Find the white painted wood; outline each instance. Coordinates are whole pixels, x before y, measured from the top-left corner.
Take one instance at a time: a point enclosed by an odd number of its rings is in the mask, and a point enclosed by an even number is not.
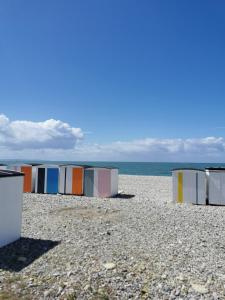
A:
[[[60,166],[59,171],[59,180],[58,185],[59,185],[58,187],[59,193],[64,194],[65,190],[64,191],[65,183],[65,179],[66,167],[64,166]]]
[[[196,172],[191,170],[192,171],[186,170],[184,171],[183,172],[183,193],[184,201],[185,203],[189,203],[196,204]]]
[[[206,172],[204,172],[198,171],[198,203],[196,204],[206,205],[207,191],[207,179]]]
[[[37,173],[37,166],[32,166],[32,190],[33,194],[35,191],[35,185]]]
[[[0,247],[8,244],[20,238],[21,234],[22,212],[22,206],[23,184],[23,176],[12,176],[8,177],[0,177]]]
[[[34,192],[37,193],[38,177],[38,170],[39,170],[37,167],[36,171],[35,184]]]
[[[116,196],[118,193],[118,169],[112,169],[111,172],[111,196]]]
[[[94,168],[94,182],[93,195],[94,197],[98,197],[99,196],[98,189],[98,181],[99,180],[98,176],[99,178],[98,173],[98,169],[96,168]]]
[[[44,170],[45,168],[45,178],[44,189],[44,193],[47,193],[47,167],[45,166]]]
[[[172,177],[173,193],[173,202],[176,203],[177,203],[178,193],[177,194],[178,188],[178,171],[172,171]]]
[[[220,205],[225,205],[225,171],[208,171],[208,190],[209,200],[209,204]]]
[[[66,182],[66,194],[72,194],[72,168],[71,166],[67,166]]]
[[[221,176],[221,180],[220,185],[221,183],[221,204],[224,205],[225,205],[225,172],[222,172]]]
[[[0,165],[0,170],[7,170],[8,168],[8,166],[6,165]]]
[[[196,204],[206,204],[207,192],[207,180],[206,173],[207,172],[198,170],[190,169],[179,169],[181,170],[176,170],[172,171],[173,196],[173,202],[177,202],[178,196],[178,173],[182,172],[183,176],[183,202],[185,203]]]

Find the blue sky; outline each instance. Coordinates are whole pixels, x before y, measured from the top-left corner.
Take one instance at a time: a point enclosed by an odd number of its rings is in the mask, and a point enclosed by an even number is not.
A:
[[[140,1],[128,0],[42,0],[38,1],[22,0],[10,0],[0,2],[0,113],[4,116],[0,120],[0,145],[2,158],[14,158],[21,157],[62,159],[66,155],[65,159],[127,160],[176,161],[225,161],[225,83],[225,2],[221,0],[214,1],[200,0],[144,0]],[[73,128],[80,129],[74,134]]]

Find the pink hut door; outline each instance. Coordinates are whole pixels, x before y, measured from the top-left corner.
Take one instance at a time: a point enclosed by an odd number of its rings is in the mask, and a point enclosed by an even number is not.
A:
[[[98,196],[101,197],[110,197],[111,195],[111,171],[106,169],[102,169],[98,170]]]

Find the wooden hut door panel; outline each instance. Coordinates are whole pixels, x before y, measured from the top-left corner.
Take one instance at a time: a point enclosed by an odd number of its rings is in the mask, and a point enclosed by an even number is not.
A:
[[[82,195],[83,193],[83,169],[81,168],[73,168],[72,175],[72,194],[78,195]]]
[[[111,194],[111,171],[109,170],[98,170],[98,193],[99,197],[109,197]]]
[[[21,172],[25,174],[24,179],[23,192],[27,192],[31,193],[32,191],[32,167],[27,166],[23,166],[22,168],[21,166]]]
[[[92,195],[93,197],[94,192],[94,188],[95,174],[94,170],[85,170],[84,175],[84,192],[85,196],[91,197]]]
[[[57,194],[58,192],[58,182],[59,172],[58,168],[48,168],[47,171],[47,193],[53,193]]]
[[[66,191],[66,194],[72,194],[72,168],[68,167],[66,169],[66,189],[65,187]]]
[[[37,182],[37,193],[44,193],[45,185],[45,168],[38,168],[38,173],[37,177],[38,175]]]

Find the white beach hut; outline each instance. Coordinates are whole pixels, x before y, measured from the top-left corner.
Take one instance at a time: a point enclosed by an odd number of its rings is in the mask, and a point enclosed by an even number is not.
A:
[[[59,193],[64,194],[78,195],[80,196],[84,194],[84,171],[86,168],[90,168],[90,166],[82,165],[61,165],[59,168]]]
[[[84,183],[84,195],[90,197],[112,197],[118,194],[118,169],[114,168],[107,168],[93,167],[91,168],[86,168],[85,170]]]
[[[7,169],[7,165],[5,164],[0,164],[0,170],[6,170]]]
[[[0,170],[0,208],[1,206],[0,213],[0,247],[8,244],[20,238],[21,234],[22,212],[22,205],[23,183],[23,175],[22,173],[6,170]]]
[[[41,165],[39,164],[25,164],[23,163],[19,164],[8,165],[7,168],[7,169],[12,170],[18,172],[22,172],[24,175],[23,192],[28,193],[26,192],[31,193],[35,191],[35,182],[37,171],[37,166]]]
[[[204,170],[198,169],[176,169],[172,171],[173,189],[173,201],[177,203],[183,203],[202,204],[206,204],[207,194],[207,180],[206,173]]]
[[[206,170],[208,185],[207,183],[208,191],[208,204],[217,205],[225,205],[225,168],[207,168]]]
[[[56,194],[58,193],[59,173],[59,166],[57,165],[40,165],[38,166],[37,167],[37,173],[35,183],[35,192],[38,193]]]

